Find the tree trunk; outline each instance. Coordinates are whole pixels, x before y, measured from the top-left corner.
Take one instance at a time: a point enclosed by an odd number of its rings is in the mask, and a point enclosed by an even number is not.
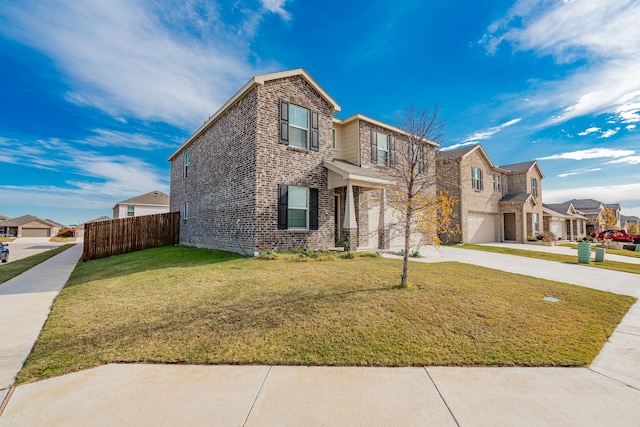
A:
[[[403,269],[401,280],[400,287],[404,288],[408,287],[408,268],[409,256],[410,242],[411,232],[410,228],[412,216],[412,211],[410,206],[407,210],[405,218],[404,230],[405,234],[404,239],[404,246]]]

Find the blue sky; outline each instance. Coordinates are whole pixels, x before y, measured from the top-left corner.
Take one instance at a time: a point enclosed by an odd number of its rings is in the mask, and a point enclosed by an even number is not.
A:
[[[358,112],[395,125],[397,113],[410,104],[429,108],[439,104],[441,117],[446,122],[443,148],[480,142],[496,165],[538,159],[544,173],[543,194],[545,204],[589,197],[622,205],[623,214],[640,216],[640,4],[637,0],[405,1],[348,1],[259,0],[253,1],[137,0],[0,0],[0,214],[11,217],[30,214],[72,225],[108,214],[116,202],[153,190],[169,193],[169,155],[253,75],[303,66],[342,107],[341,118]]]

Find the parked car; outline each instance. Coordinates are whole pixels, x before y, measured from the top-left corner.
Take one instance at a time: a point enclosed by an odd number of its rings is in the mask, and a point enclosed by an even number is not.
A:
[[[640,241],[640,235],[633,235],[635,236],[630,235],[624,230],[606,230],[599,233],[591,233],[591,236],[600,239],[607,239],[620,242],[625,242],[629,243],[633,242]]]
[[[6,244],[2,242],[0,242],[0,259],[2,263],[4,263],[8,262],[9,256],[9,251],[8,244]]]

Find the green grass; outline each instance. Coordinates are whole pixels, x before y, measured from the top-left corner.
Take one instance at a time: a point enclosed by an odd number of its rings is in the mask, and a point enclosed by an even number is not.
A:
[[[578,264],[578,255],[570,255],[560,254],[538,251],[511,248],[499,246],[495,246],[471,244],[465,244],[456,246],[462,248],[504,254],[528,257],[533,258],[579,265],[583,266],[587,268],[591,267],[630,273],[640,274],[640,264],[634,264],[607,260],[606,254],[604,262],[595,262],[592,260],[590,264]],[[607,253],[613,253],[608,248]]]
[[[617,249],[607,248],[606,251],[607,254],[612,254],[631,257],[634,258],[640,258],[640,252],[631,251],[622,249]],[[558,246],[570,247],[577,250],[579,246],[575,243],[563,243]],[[595,251],[596,246],[591,246],[591,252]]]
[[[6,263],[0,265],[0,285],[24,272],[29,269],[64,251],[73,246],[72,243],[68,245],[63,245],[53,249],[43,252],[24,258]],[[11,258],[11,252],[9,256]]]
[[[276,260],[249,259],[226,253],[177,246],[152,249],[79,264],[56,300],[49,317],[17,381],[24,383],[109,363],[258,364],[297,365],[394,366],[448,365],[453,366],[583,366],[590,363],[633,302],[634,298],[458,263],[410,263],[410,289],[398,289],[402,261],[394,259],[363,257],[352,259],[324,256],[319,260],[279,254]],[[545,295],[561,299],[558,303],[543,301]]]

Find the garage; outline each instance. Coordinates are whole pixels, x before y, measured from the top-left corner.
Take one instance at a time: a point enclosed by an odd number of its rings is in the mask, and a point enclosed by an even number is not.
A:
[[[563,238],[565,237],[563,230],[564,226],[564,220],[556,221],[550,221],[549,223],[549,227],[550,231],[554,233],[556,237]]]
[[[51,228],[22,228],[22,237],[50,237],[51,232]]]
[[[496,215],[490,214],[470,213],[467,218],[467,243],[488,243],[497,241],[496,236]]]

